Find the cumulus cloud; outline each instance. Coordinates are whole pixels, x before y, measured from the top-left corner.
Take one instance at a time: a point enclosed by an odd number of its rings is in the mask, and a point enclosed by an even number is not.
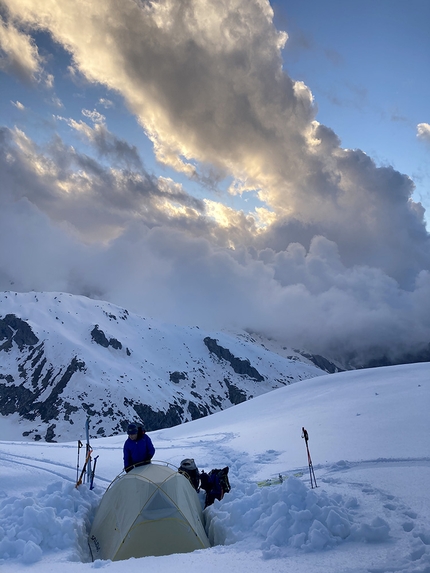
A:
[[[430,124],[426,123],[421,123],[417,125],[417,137],[425,141],[429,142],[430,140]]]
[[[23,132],[2,130],[0,168],[5,175],[4,212],[18,223],[20,212],[27,224],[27,234],[17,225],[14,256],[34,232],[33,263],[28,269],[14,267],[10,255],[3,253],[0,287],[5,289],[12,279],[22,289],[62,284],[66,290],[99,296],[142,312],[154,313],[168,320],[220,326],[231,324],[278,335],[293,344],[340,357],[396,352],[430,342],[430,318],[428,314],[430,251],[422,206],[411,199],[414,187],[410,178],[389,167],[379,167],[363,151],[343,148],[335,132],[318,122],[311,90],[302,82],[295,81],[283,70],[281,52],[288,36],[274,28],[272,8],[266,0],[162,0],[158,2],[57,0],[4,0],[16,25],[45,30],[71,54],[75,73],[120,94],[151,140],[157,160],[206,185],[228,176],[232,195],[258,194],[260,203],[253,213],[245,213],[220,200],[194,198],[182,184],[146,173],[137,149],[108,130],[105,117],[96,110],[83,110],[83,119],[66,118],[67,124],[89,144],[94,154],[85,155],[56,138],[42,150]],[[38,273],[36,250],[40,246],[40,259],[48,242],[53,264],[59,256],[50,239],[59,234],[58,246],[69,253],[69,263]],[[418,135],[425,138],[427,124],[418,124]],[[98,103],[108,109],[107,97]]]

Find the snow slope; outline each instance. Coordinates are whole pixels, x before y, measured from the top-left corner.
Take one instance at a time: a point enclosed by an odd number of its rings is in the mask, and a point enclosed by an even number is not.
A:
[[[49,572],[80,573],[101,568],[113,573],[139,573],[146,569],[152,573],[233,570],[237,573],[325,572],[422,573],[430,571],[430,441],[430,363],[348,372],[319,377],[279,389],[210,416],[172,428],[150,433],[157,450],[155,458],[179,465],[182,458],[193,457],[201,470],[229,465],[232,491],[205,511],[208,531],[214,547],[190,554],[132,559],[125,562],[90,562],[85,536],[98,503],[107,485],[121,469],[121,452],[124,436],[91,440],[95,455],[99,455],[95,490],[91,491],[86,483],[76,490],[76,442],[57,444],[11,441],[0,442],[0,562],[2,573],[36,573]],[[301,435],[302,425],[307,428],[318,488],[310,489],[305,445]],[[289,476],[283,484],[259,487],[256,482],[280,473]],[[2,418],[0,431],[11,425],[9,418]]]

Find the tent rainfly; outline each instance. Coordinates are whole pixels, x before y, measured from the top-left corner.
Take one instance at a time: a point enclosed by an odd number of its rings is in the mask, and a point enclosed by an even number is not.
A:
[[[132,557],[157,556],[190,552],[198,549],[209,548],[210,544],[204,529],[202,507],[197,493],[187,478],[167,465],[152,463],[136,467],[126,474],[120,476],[114,480],[105,493],[98,508],[89,536],[89,545],[93,561],[97,559],[117,561]]]

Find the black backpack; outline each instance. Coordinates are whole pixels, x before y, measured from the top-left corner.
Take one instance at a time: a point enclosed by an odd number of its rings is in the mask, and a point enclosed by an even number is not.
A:
[[[186,477],[197,492],[199,492],[200,478],[199,471],[195,463],[194,459],[183,459],[178,471]]]
[[[205,508],[214,503],[215,499],[221,500],[224,496],[224,494],[229,492],[231,488],[228,477],[229,466],[222,469],[212,469],[209,473],[201,472],[200,475],[200,488],[206,491]]]

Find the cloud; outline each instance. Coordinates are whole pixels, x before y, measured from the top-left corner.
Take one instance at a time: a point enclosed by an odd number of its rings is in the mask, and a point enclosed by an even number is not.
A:
[[[0,170],[4,187],[0,202],[5,206],[25,198],[57,224],[64,224],[72,234],[85,243],[105,243],[122,232],[135,219],[150,226],[166,224],[182,226],[181,216],[172,216],[174,210],[184,209],[192,226],[192,219],[197,218],[204,209],[204,203],[188,195],[180,186],[171,184],[168,180],[158,180],[142,169],[140,159],[134,149],[123,145],[106,131],[107,142],[100,143],[100,134],[94,135],[94,146],[111,159],[108,168],[88,155],[80,153],[74,148],[66,145],[58,136],[44,148],[38,146],[22,131],[3,128],[0,133]],[[136,159],[137,169],[131,171],[128,166],[127,154]],[[87,126],[91,137],[91,128]]]
[[[100,98],[98,103],[104,107],[106,109],[112,108],[114,107],[114,103],[110,100],[106,98]]]
[[[233,325],[274,334],[311,350],[348,358],[393,352],[430,342],[430,318],[428,312],[430,249],[422,205],[411,200],[414,187],[410,178],[389,167],[379,167],[362,150],[342,148],[337,134],[317,121],[312,93],[303,82],[294,82],[283,69],[281,51],[288,37],[274,28],[271,4],[262,0],[163,0],[159,2],[59,0],[4,0],[16,22],[30,29],[44,29],[72,55],[74,75],[120,94],[151,140],[158,160],[197,182],[212,183],[227,177],[234,199],[250,190],[259,197],[258,207],[247,214],[233,207],[226,197],[196,199],[183,184],[146,173],[137,149],[108,130],[103,114],[84,109],[84,119],[66,118],[67,124],[87,142],[87,153],[67,145],[58,137],[41,149],[22,130],[2,130],[0,168],[4,175],[3,216],[16,223],[6,227],[15,244],[11,255],[1,246],[0,288],[8,288],[12,280],[19,290],[60,284],[64,290],[101,297],[143,313],[156,314],[167,320],[215,326]],[[12,262],[30,240],[32,258],[27,269]],[[53,268],[59,258],[56,245],[67,253],[67,261]],[[46,262],[37,267],[48,245],[52,268]],[[362,100],[366,93],[355,90]],[[27,227],[18,225],[21,216]]]
[[[417,125],[417,136],[418,138],[428,142],[430,141],[430,124],[426,123],[421,123]]]
[[[108,157],[112,160],[138,169],[142,169],[142,163],[136,147],[130,145],[123,139],[118,138],[109,131],[103,122],[104,117],[96,112],[91,112],[91,119],[96,122],[93,127],[82,121],[78,122],[72,119],[67,120],[68,124],[94,147],[100,156]]]
[[[42,60],[40,56],[36,45],[33,40],[29,35],[22,32],[11,23],[6,23],[0,17],[0,69],[7,72],[17,75],[22,81],[29,82],[35,82],[41,71]]]
[[[0,288],[4,290],[58,290],[108,300],[144,315],[156,316],[168,322],[195,324],[209,328],[236,327],[277,337],[289,344],[355,363],[385,354],[391,356],[422,346],[430,336],[430,315],[427,302],[430,295],[430,275],[427,270],[419,273],[411,289],[402,289],[394,279],[378,268],[367,265],[344,265],[338,244],[322,236],[314,236],[306,247],[298,242],[290,242],[286,248],[271,248],[264,232],[259,236],[253,217],[238,212],[228,213],[219,205],[200,205],[169,179],[151,179],[143,172],[107,168],[56,139],[45,149],[38,147],[22,132],[3,129],[0,134],[0,167],[6,192],[0,199]],[[232,250],[231,243],[244,245]]]
[[[101,124],[104,123],[106,118],[96,110],[91,111],[86,109],[83,109],[81,114],[88,118],[95,123]]]
[[[26,109],[24,105],[20,102],[18,100],[15,102],[11,102],[15,107],[21,111],[24,111]]]

